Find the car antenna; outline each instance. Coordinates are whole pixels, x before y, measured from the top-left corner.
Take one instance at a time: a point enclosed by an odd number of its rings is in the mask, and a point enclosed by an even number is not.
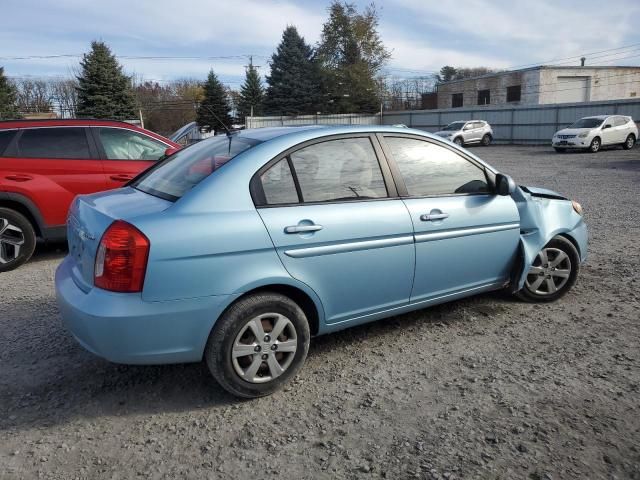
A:
[[[225,130],[228,136],[232,134],[232,132],[224,123],[214,111],[208,105],[204,105],[200,104],[200,106],[202,106],[206,108],[215,118]]]

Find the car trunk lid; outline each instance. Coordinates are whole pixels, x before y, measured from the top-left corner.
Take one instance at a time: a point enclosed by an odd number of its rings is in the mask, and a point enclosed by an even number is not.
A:
[[[76,197],[70,209],[67,225],[67,234],[69,249],[69,256],[72,260],[72,274],[75,282],[85,292],[90,290],[94,284],[94,269],[96,253],[102,236],[108,227],[116,220],[123,220],[133,224],[133,219],[145,215],[164,211],[174,203],[127,187],[96,194]]]

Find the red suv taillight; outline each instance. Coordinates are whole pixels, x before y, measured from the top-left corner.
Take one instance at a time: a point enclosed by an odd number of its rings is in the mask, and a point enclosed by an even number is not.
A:
[[[116,292],[141,292],[143,287],[150,245],[149,241],[145,235],[132,225],[126,222],[119,220],[111,224],[102,236],[96,257],[94,273],[94,285],[103,289]]]

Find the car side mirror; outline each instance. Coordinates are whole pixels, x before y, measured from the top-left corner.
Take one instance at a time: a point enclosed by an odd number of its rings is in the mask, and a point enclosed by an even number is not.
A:
[[[177,152],[179,149],[174,147],[170,147],[165,150],[165,157],[167,157]]]
[[[504,174],[498,173],[495,178],[495,189],[497,194],[503,196],[507,196],[511,194],[515,191],[516,186],[514,180],[509,176]]]
[[[606,124],[605,126],[604,124],[603,130],[606,129],[610,128],[613,126],[610,124]]]

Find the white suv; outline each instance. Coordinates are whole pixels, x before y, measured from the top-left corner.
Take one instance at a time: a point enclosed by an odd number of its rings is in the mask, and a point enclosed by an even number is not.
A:
[[[602,115],[583,118],[566,128],[555,133],[552,139],[552,145],[557,152],[563,152],[569,149],[587,149],[594,153],[599,151],[603,146],[620,145],[625,149],[632,149],[638,137],[638,128],[631,117],[618,115]]]
[[[493,139],[493,132],[491,127],[488,122],[480,120],[470,120],[468,121],[458,121],[450,123],[440,131],[434,134],[445,138],[461,146],[468,144],[480,144],[487,147]]]

